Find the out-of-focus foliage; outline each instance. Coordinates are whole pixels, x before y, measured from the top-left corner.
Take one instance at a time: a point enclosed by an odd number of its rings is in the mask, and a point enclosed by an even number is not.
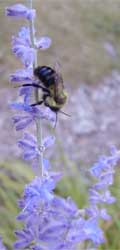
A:
[[[112,215],[112,220],[107,222],[107,221],[102,224],[102,227],[104,231],[106,238],[106,243],[101,245],[98,249],[107,250],[118,250],[120,246],[120,236],[119,238],[120,232],[120,183],[119,166],[116,172],[115,182],[112,188],[111,189],[112,193],[116,198],[116,202],[110,206],[108,206],[108,210],[110,215]],[[71,177],[64,177],[60,182],[58,185],[57,193],[61,194],[66,197],[70,195],[76,202],[79,208],[81,209],[86,206],[87,206],[87,201],[88,195],[87,191],[89,186],[91,185],[88,177],[88,183],[87,180],[85,185],[85,180],[84,178],[79,171],[74,169],[73,171],[74,175]],[[85,246],[80,246],[80,250],[86,250]]]
[[[16,217],[19,211],[17,204],[18,199],[21,197],[23,190],[24,186],[32,179],[33,175],[31,169],[29,169],[29,167],[24,164],[20,162],[10,162],[12,163],[7,162],[7,163],[0,164],[0,233],[3,237],[8,250],[11,250],[13,241],[15,239],[14,234],[14,230],[17,229],[20,225],[21,224],[16,222]]]
[[[74,86],[74,87],[82,81],[89,83],[97,82],[105,76],[109,74],[112,69],[120,69],[120,27],[119,23],[120,17],[120,1],[106,0],[74,0],[47,0],[43,1],[39,0],[40,1],[34,1],[34,6],[37,10],[37,20],[36,25],[39,32],[38,36],[41,35],[49,35],[53,41],[51,48],[46,52],[39,52],[38,59],[40,65],[48,64],[52,66],[57,60],[62,66],[62,70],[65,81]],[[10,37],[18,30],[18,26],[25,23],[22,19],[15,22],[13,31],[13,20],[4,16],[4,10],[5,6],[18,2],[19,1],[13,0],[0,1],[1,38],[0,41],[0,45],[2,49],[0,53],[0,59],[2,74],[1,84],[8,79],[8,74],[20,67],[20,64],[12,57],[10,46]],[[24,3],[28,1],[22,0],[21,3]]]

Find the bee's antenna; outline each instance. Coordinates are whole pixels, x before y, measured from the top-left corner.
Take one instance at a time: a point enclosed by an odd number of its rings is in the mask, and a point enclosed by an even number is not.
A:
[[[68,114],[61,110],[59,112],[69,117],[70,117],[72,116]]]

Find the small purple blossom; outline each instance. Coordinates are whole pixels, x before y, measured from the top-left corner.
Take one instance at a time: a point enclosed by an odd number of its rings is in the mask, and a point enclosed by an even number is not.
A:
[[[47,137],[43,139],[43,146],[45,150],[49,147],[51,147],[55,142],[55,137],[53,136],[47,136]]]
[[[12,39],[12,51],[22,62],[25,66],[26,67],[32,67],[35,60],[36,53],[35,49],[31,47],[30,32],[29,28],[25,27],[22,27],[18,33],[18,35],[17,36],[13,36]]]
[[[29,105],[32,94],[32,88],[30,87],[21,87],[19,91],[19,96],[24,96],[24,103],[28,105]]]
[[[106,203],[110,204],[115,202],[116,200],[115,198],[111,196],[110,191],[106,190],[105,192],[101,193],[98,192],[92,188],[90,189],[89,190],[89,199],[90,203],[94,204],[99,203]]]
[[[30,208],[36,206],[37,203],[38,205],[38,210],[41,203],[42,204],[43,202],[47,202],[51,201],[54,197],[53,190],[55,189],[56,185],[56,183],[60,180],[61,176],[61,173],[51,173],[49,176],[41,178],[42,177],[37,177],[33,179],[33,181],[25,187],[23,196],[22,200],[22,204],[24,204],[24,208],[23,213],[32,209]]]
[[[38,147],[37,142],[34,136],[30,134],[26,133],[25,132],[23,139],[21,139],[18,141],[18,145],[21,149],[22,147],[23,153],[23,159],[27,160],[31,160],[37,157],[41,153]]]
[[[27,47],[23,45],[19,45],[17,44],[13,46],[12,50],[15,55],[20,59],[25,66],[25,67],[29,67],[34,63],[35,59],[35,57],[36,53],[34,48]]]
[[[120,158],[120,154],[117,150],[116,148],[116,151],[114,146],[114,153],[112,148],[111,150],[111,155],[107,157],[107,156],[100,157],[99,161],[93,165],[93,166],[90,171],[91,175],[95,176],[96,177],[100,177],[101,173],[103,174],[104,171],[112,170],[113,169],[114,171],[114,167],[118,164],[117,163]]]
[[[21,111],[32,112],[32,108],[29,104],[22,102],[12,102],[10,105],[12,109],[17,109],[15,110]]]
[[[92,241],[92,242],[96,245],[94,246],[99,245],[105,242],[105,240],[103,232],[98,225],[97,221],[94,219],[90,219],[88,220],[87,220],[84,227],[84,231],[86,235],[86,238]]]
[[[25,249],[28,245],[29,247],[29,243],[33,241],[31,240],[34,240],[34,235],[32,231],[33,230],[28,229],[24,229],[20,231],[16,231],[15,234],[19,239],[15,244],[14,242],[14,248],[15,250],[18,249],[18,250]]]
[[[91,206],[85,209],[85,211],[88,216],[89,217],[94,219],[98,219],[97,220],[101,218],[101,219],[106,220],[110,220],[111,218],[112,217],[108,214],[106,209],[105,208],[101,209],[98,208],[97,205],[91,205]]]
[[[114,175],[114,171],[110,171],[108,170],[107,172],[100,175],[99,180],[93,187],[94,189],[99,190],[105,189],[109,186],[113,184],[114,177],[113,179]]]
[[[31,124],[33,120],[33,118],[29,115],[16,115],[12,117],[12,119],[16,129],[16,131],[21,130],[25,128]]]
[[[20,4],[16,4],[11,6],[10,6],[6,8],[6,16],[17,17],[25,18],[29,20],[33,20],[31,19],[35,18],[36,14],[36,11],[34,9],[30,9],[25,6],[26,5]]]
[[[19,115],[14,115],[12,119],[14,124],[16,128],[16,130],[20,130],[25,128],[31,124],[31,123],[36,121],[36,119],[43,119],[48,120],[51,124],[53,127],[55,123],[55,116],[54,112],[50,111],[50,109],[49,108],[39,109],[36,107],[32,107],[26,103],[17,103],[15,102],[10,105],[11,107],[11,108],[15,109],[19,111],[27,112],[27,114]]]
[[[37,158],[41,153],[41,152],[45,151],[48,147],[52,146],[55,140],[55,137],[53,136],[49,136],[43,139],[43,141],[41,147],[38,146],[36,138],[32,135],[28,133],[25,133],[23,139],[21,139],[18,141],[18,145],[21,149],[22,148],[25,161],[26,160],[30,160],[34,158]]]
[[[18,33],[18,35],[16,36],[12,36],[12,45],[13,49],[16,45],[22,46],[22,45],[26,47],[30,47],[31,46],[30,33],[29,28],[25,27],[22,27]]]
[[[10,81],[13,83],[19,82],[23,84],[24,83],[32,83],[33,81],[33,70],[32,68],[29,68],[25,69],[20,69],[10,75]]]
[[[52,42],[51,38],[50,38],[46,36],[47,37],[42,37],[38,39],[37,39],[35,43],[37,48],[42,50],[46,50],[47,49],[51,46]]]
[[[20,41],[23,42],[24,40],[24,45],[28,46],[32,46],[31,42],[30,33],[30,28],[25,26],[22,26],[20,29],[19,33],[18,31],[18,37],[17,35],[16,40],[18,38],[20,43]],[[15,36],[13,36],[12,41],[14,37]],[[34,32],[35,34],[35,31]]]

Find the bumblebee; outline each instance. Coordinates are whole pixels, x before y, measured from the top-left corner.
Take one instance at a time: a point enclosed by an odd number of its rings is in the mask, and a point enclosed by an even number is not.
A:
[[[43,102],[45,106],[49,107],[52,111],[56,113],[56,123],[57,121],[57,113],[60,112],[64,114],[70,116],[62,111],[61,110],[65,104],[66,103],[68,94],[67,93],[64,87],[62,75],[60,73],[57,66],[56,70],[55,70],[48,66],[39,66],[34,69],[34,75],[38,80],[37,84],[36,82],[31,84],[23,84],[22,86],[26,87],[27,86],[33,86],[33,87],[42,89],[42,96],[41,100],[35,103],[31,104],[31,106],[41,105]]]

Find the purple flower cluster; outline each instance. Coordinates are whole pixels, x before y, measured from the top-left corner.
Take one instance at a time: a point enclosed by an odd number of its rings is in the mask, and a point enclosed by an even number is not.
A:
[[[102,158],[92,167],[90,171],[93,176],[97,177],[97,183],[91,187],[89,191],[89,206],[83,210],[79,210],[74,202],[70,197],[65,199],[54,194],[54,190],[56,186],[57,182],[61,177],[61,173],[50,173],[43,178],[37,177],[29,184],[25,188],[22,199],[19,201],[19,205],[22,210],[22,212],[18,215],[17,219],[24,222],[25,228],[21,231],[17,231],[16,234],[18,238],[14,245],[14,249],[25,249],[25,247],[31,246],[31,249],[37,249],[46,250],[50,249],[59,250],[66,250],[68,249],[73,250],[77,249],[78,244],[87,240],[91,242],[94,249],[97,249],[97,246],[105,242],[104,234],[100,226],[100,220],[110,220],[111,216],[107,212],[103,205],[108,204],[115,202],[115,198],[111,195],[108,189],[112,182],[108,183],[107,175],[112,171],[112,179],[114,172],[114,168],[117,162],[120,158],[120,153],[116,150],[113,154],[107,157]],[[101,188],[97,190],[97,184],[103,181],[102,176],[106,174],[106,179],[104,179],[105,186],[101,184]]]
[[[90,170],[91,175],[97,179],[96,183],[89,189],[89,206],[83,210],[78,209],[73,200],[69,197],[65,199],[55,194],[54,190],[61,177],[61,173],[52,172],[50,171],[51,167],[47,159],[43,158],[43,168],[44,172],[43,176],[36,176],[30,184],[26,185],[21,200],[19,200],[19,206],[22,210],[16,218],[24,223],[24,228],[15,232],[17,239],[13,246],[15,250],[29,249],[36,250],[76,250],[79,243],[86,241],[91,242],[94,249],[99,245],[105,241],[103,232],[99,225],[100,219],[107,220],[111,218],[104,206],[106,204],[110,204],[116,201],[115,199],[111,194],[108,188],[113,182],[114,171],[116,164],[120,157],[119,152],[113,147],[111,156],[107,157],[102,157]],[[27,83],[31,84],[34,80],[33,73],[33,68],[36,58],[36,49],[47,49],[51,44],[51,39],[48,37],[44,37],[37,39],[35,36],[35,31],[33,28],[34,42],[34,48],[31,40],[30,27],[22,27],[17,36],[13,36],[12,41],[12,50],[15,55],[23,64],[23,68],[18,70],[10,76],[11,83]],[[19,93],[23,98],[23,102],[15,102],[11,104],[11,107],[16,109],[20,114],[14,116],[13,121],[17,130],[25,129],[26,127],[34,122],[39,122],[39,119],[46,119],[53,123],[55,118],[50,110],[46,108],[45,109],[30,106],[30,101],[33,87],[21,87]],[[34,135],[25,132],[22,139],[18,140],[18,145],[22,150],[24,159],[28,161],[32,161],[33,168],[37,170],[40,166],[39,158],[46,150],[48,148],[53,145],[55,140],[54,136],[48,136],[43,139],[40,146]],[[36,11],[21,4],[17,4],[6,8],[6,12],[7,16],[18,17],[25,17],[29,22],[33,22],[36,15]],[[5,249],[1,247],[0,249]]]
[[[36,50],[39,49],[43,50],[48,49],[51,45],[51,40],[48,36],[38,38],[38,40],[35,36],[35,31],[33,31],[34,35],[34,47],[32,47],[32,45],[30,33],[30,27],[25,27],[25,26],[20,28],[20,30],[17,35],[12,37],[12,51],[17,58],[22,62],[23,66],[23,68],[18,70],[10,75],[10,81],[14,84],[18,83],[22,85],[22,84],[26,83],[31,84],[35,81],[33,75],[33,66],[35,62],[36,58]],[[22,112],[23,114],[13,117],[13,121],[15,125],[17,130],[23,129],[29,125],[32,121],[36,121],[36,119],[46,119],[50,121],[52,125],[54,124],[55,120],[55,115],[47,108],[43,110],[42,108],[32,107],[30,105],[30,101],[33,90],[32,84],[30,87],[21,87],[19,90],[19,96],[23,96],[24,98],[22,103],[20,102],[15,102],[11,104],[11,107]],[[21,4],[17,4],[6,8],[6,14],[7,16],[16,17],[23,17],[29,20],[29,22],[33,20],[34,19],[36,15],[36,11],[34,9],[30,9],[25,6]],[[26,113],[28,114],[24,114],[24,112]]]
[[[100,221],[103,220],[107,221],[111,219],[111,217],[107,212],[106,208],[104,208],[105,204],[111,204],[115,202],[116,201],[115,197],[112,196],[110,191],[109,188],[113,183],[115,170],[115,167],[120,159],[120,152],[114,147],[112,147],[111,150],[111,155],[107,157],[108,156],[105,156],[101,157],[97,163],[90,169],[90,172],[93,177],[96,178],[96,182],[89,190],[89,205],[85,210],[85,212],[88,218],[92,218],[95,222],[96,220],[97,225],[99,225]],[[101,238],[103,241],[104,242],[105,240],[103,235],[103,239]],[[98,235],[96,239],[98,240]]]

